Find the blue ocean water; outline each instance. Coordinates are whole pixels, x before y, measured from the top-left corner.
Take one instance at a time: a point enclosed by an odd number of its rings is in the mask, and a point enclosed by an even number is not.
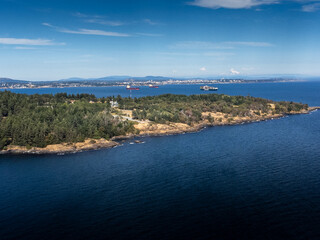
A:
[[[235,84],[220,84],[210,85],[220,88],[216,93],[231,95],[241,95],[246,96],[248,95],[258,97],[268,98],[274,100],[286,100],[300,102],[298,101],[303,101],[309,104],[313,104],[315,97],[319,95],[320,81],[316,81],[314,82],[299,82],[277,83],[263,83],[255,84],[257,83]],[[120,95],[124,97],[138,97],[158,95],[167,93],[191,95],[192,94],[209,94],[213,92],[204,92],[200,90],[200,85],[165,85],[158,88],[140,87],[139,91],[130,91],[123,87],[118,86],[114,87],[90,87],[68,88],[53,88],[31,89],[14,89],[9,91],[18,93],[33,94],[37,93],[40,94],[53,94],[61,92],[66,92],[70,94],[85,93],[93,94],[98,97],[115,96]]]
[[[269,121],[233,126],[213,127],[194,133],[161,137],[143,137],[144,144],[132,144],[128,141],[116,148],[59,156],[55,155],[37,156],[0,156],[0,239],[320,239],[320,110],[307,115],[296,115]],[[320,106],[320,81],[300,83],[243,84],[219,85],[219,92],[234,95],[249,95],[279,100],[285,100],[303,102],[315,106]],[[157,92],[185,93],[189,94],[198,93],[198,85],[160,87]],[[91,92],[101,96],[110,95],[110,91],[116,94],[124,94],[121,89],[90,88]],[[67,90],[86,92],[87,88]],[[54,92],[56,89],[41,89],[41,91]],[[144,93],[149,94],[155,89],[146,89]],[[37,90],[22,90],[30,93]],[[143,94],[143,89],[138,93]]]

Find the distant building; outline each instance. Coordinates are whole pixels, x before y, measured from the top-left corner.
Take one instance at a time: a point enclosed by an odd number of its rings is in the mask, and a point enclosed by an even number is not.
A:
[[[116,101],[110,101],[110,103],[111,107],[115,108],[119,106],[118,102]]]

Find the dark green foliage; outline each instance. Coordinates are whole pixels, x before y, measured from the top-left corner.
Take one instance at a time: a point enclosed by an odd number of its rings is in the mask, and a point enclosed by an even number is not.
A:
[[[210,113],[207,118],[210,123],[214,123],[215,120],[214,119]]]
[[[168,94],[159,96],[151,96],[139,98],[124,98],[120,96],[97,99],[94,95],[85,94],[69,95],[62,93],[54,95],[47,94],[41,95],[37,94],[31,95],[17,94],[6,91],[0,93],[0,150],[11,144],[31,147],[33,146],[44,147],[50,144],[55,144],[65,142],[76,142],[83,141],[87,138],[108,138],[136,131],[132,122],[121,120],[112,116],[109,102],[113,100],[118,102],[120,109],[126,109],[133,110],[133,118],[141,120],[149,120],[158,123],[175,122],[186,123],[191,125],[202,120],[202,112],[221,112],[227,116],[252,116],[252,114],[263,114],[271,111],[282,114],[307,109],[308,105],[289,102],[274,102],[266,99],[238,96],[231,96],[216,94],[194,95],[189,96]],[[221,123],[222,119],[215,119],[209,114],[208,120],[212,123],[216,121]],[[275,104],[275,110],[270,109],[270,102]]]
[[[164,94],[166,95],[144,97],[136,99],[128,98],[122,98],[121,101],[120,108],[133,110],[133,117],[140,120],[147,119],[159,123],[172,122],[191,123],[203,120],[201,114],[203,112],[223,112],[227,118],[229,113],[234,117],[238,116],[243,117],[258,115],[271,112],[270,103],[276,103],[267,99],[239,96],[229,96],[221,94],[212,94],[194,95],[188,96],[182,95]],[[290,102],[280,102],[276,104],[275,113],[289,113],[292,111],[300,111],[308,108],[308,105]],[[215,120],[213,119],[209,118],[210,123]]]
[[[109,101],[104,100],[105,104],[96,99],[94,95],[83,94],[73,95],[69,95],[62,93],[54,95],[28,95],[16,94],[7,92],[0,92],[0,149],[3,149],[6,145],[11,144],[25,146],[31,146],[44,147],[50,144],[55,144],[65,142],[77,142],[85,140],[87,138],[108,138],[134,131],[133,123],[128,121],[122,122],[111,115]]]

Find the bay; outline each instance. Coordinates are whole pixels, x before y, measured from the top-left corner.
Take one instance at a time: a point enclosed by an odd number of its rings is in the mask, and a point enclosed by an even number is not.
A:
[[[20,156],[0,155],[0,239],[7,239],[320,239],[320,110],[306,115],[297,115],[269,121],[233,126],[213,127],[194,133],[161,137],[143,137],[144,144],[129,144],[130,140],[117,148],[66,155]],[[320,82],[302,82],[298,83],[234,84],[220,84],[218,93],[234,95],[248,95],[276,100],[283,100],[307,103],[312,106],[320,106]],[[20,89],[12,91],[30,94],[64,92],[73,93],[93,93],[99,97],[114,95],[128,96],[128,91],[122,87],[106,87],[102,88],[30,89]],[[143,88],[139,91],[132,92],[133,97],[137,97],[167,93],[186,94],[200,94],[199,85],[166,85],[156,89]]]

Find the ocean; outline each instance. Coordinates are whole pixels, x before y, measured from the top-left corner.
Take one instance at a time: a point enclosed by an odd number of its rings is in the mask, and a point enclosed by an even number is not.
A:
[[[194,133],[157,137],[145,137],[142,144],[134,144],[130,139],[117,148],[62,155],[20,156],[0,155],[0,239],[320,239],[320,110],[304,115],[295,115],[268,121],[230,126],[210,127]],[[227,84],[214,85],[219,87],[218,93],[233,95],[247,95],[277,100],[293,101],[307,103],[311,106],[320,106],[320,82],[300,82],[295,83]],[[130,93],[122,87],[105,87],[101,88],[21,89],[12,91],[30,94],[63,92],[74,93],[92,93],[99,97],[114,95],[128,96]],[[169,93],[184,94],[200,94],[199,85],[167,85],[154,90],[143,86],[140,91],[132,91],[132,97]]]

